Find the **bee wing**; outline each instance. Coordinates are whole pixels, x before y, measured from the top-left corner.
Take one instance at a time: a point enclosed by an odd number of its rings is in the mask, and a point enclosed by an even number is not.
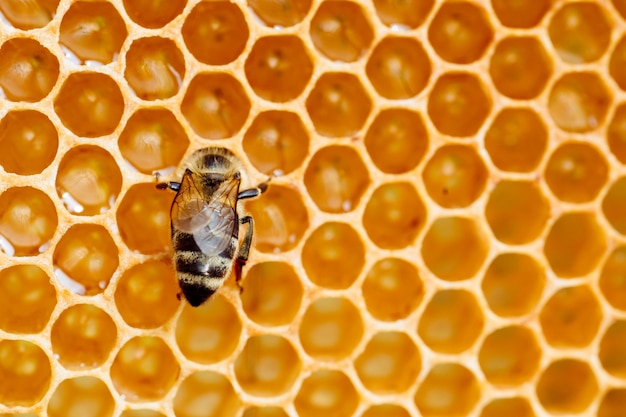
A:
[[[201,213],[194,217],[192,221],[194,228],[193,236],[196,243],[204,255],[216,255],[224,251],[230,242],[233,234],[235,221],[235,212],[233,208],[222,202],[215,200],[205,206]]]

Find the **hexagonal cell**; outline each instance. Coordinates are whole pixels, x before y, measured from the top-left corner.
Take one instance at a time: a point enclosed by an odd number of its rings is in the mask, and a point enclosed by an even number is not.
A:
[[[0,250],[10,256],[29,256],[36,255],[46,250],[58,224],[58,218],[54,204],[44,192],[31,187],[17,187],[8,189],[0,195]]]
[[[626,90],[626,76],[622,70],[626,64],[626,36],[621,38],[615,47],[611,55],[608,67],[610,75],[622,90]],[[624,118],[623,114],[621,117]]]
[[[81,369],[98,367],[106,361],[117,340],[117,328],[115,322],[106,312],[90,304],[78,304],[65,309],[56,320],[52,327],[50,338],[55,358],[67,369]]]
[[[478,356],[480,366],[487,380],[497,386],[517,386],[530,381],[538,369],[542,353],[542,349],[532,331],[524,326],[514,325],[495,330],[486,337],[480,349]]]
[[[103,292],[119,264],[118,249],[107,230],[103,226],[94,224],[78,224],[69,228],[61,238],[54,251],[53,258],[56,279],[66,288],[74,293],[84,295],[95,295]]]
[[[3,43],[0,49],[0,91],[7,100],[15,101],[38,102],[48,95],[55,85],[59,75],[59,64],[57,58],[47,49],[33,39],[21,38],[12,38]]]
[[[344,146],[331,146],[321,149],[313,156],[304,174],[304,183],[310,196],[318,207],[323,211],[334,213],[349,212],[358,206],[360,198],[370,183],[368,170],[358,153],[350,147]]]
[[[528,400],[523,397],[510,397],[506,398],[498,398],[493,400],[484,407],[479,417],[499,417],[504,416],[527,417],[535,417],[535,414]]]
[[[453,354],[459,353],[471,347],[475,342],[482,331],[484,320],[481,309],[473,295],[465,290],[438,290],[429,302],[421,316],[417,331],[419,336],[429,348],[437,352]]]
[[[254,218],[255,248],[263,252],[277,253],[291,250],[299,243],[309,224],[308,213],[299,191],[295,188],[272,184],[260,199],[246,201],[244,205],[245,210]]]
[[[259,97],[274,102],[284,102],[292,100],[298,97],[309,82],[313,71],[313,64],[302,41],[296,36],[289,35],[285,36],[268,36],[257,39],[247,57],[244,69],[250,86]]]
[[[601,364],[605,371],[614,376],[620,378],[626,378],[626,361],[623,354],[626,348],[626,320],[615,320],[608,328],[602,337],[600,343],[598,355]]]
[[[282,326],[292,322],[300,307],[304,290],[299,277],[291,265],[285,262],[264,262],[253,266],[248,270],[243,283],[245,289],[240,295],[243,309],[248,317],[257,323],[267,326]]]
[[[400,249],[412,244],[425,223],[427,212],[424,205],[412,184],[408,182],[396,182],[384,184],[375,190],[366,205],[363,216],[363,225],[370,239],[379,247],[386,249]]]
[[[48,417],[71,417],[89,410],[89,415],[93,417],[111,417],[115,408],[115,401],[106,384],[99,378],[92,376],[81,376],[65,380],[58,385],[48,404],[47,413]]]
[[[121,190],[122,182],[122,175],[116,162],[109,152],[99,147],[90,145],[84,145],[71,148],[66,152],[59,164],[55,182],[57,194],[69,212],[77,215],[88,216],[105,213],[114,205],[115,201]]]
[[[128,409],[123,411],[120,415],[120,417],[166,417],[165,414],[158,411],[147,409],[134,409],[132,410]]]
[[[378,17],[385,25],[393,27],[399,26],[412,29],[416,28],[422,24],[432,9],[434,2],[433,0],[411,0],[399,2],[395,0],[374,0],[373,2]]]
[[[7,112],[0,122],[0,148],[2,152],[0,156],[0,163],[6,172],[21,175],[31,175],[40,173],[51,164],[58,150],[58,134],[56,128],[45,114],[32,110],[17,110]]]
[[[603,397],[598,408],[597,413],[597,417],[615,417],[619,416],[622,411],[626,408],[626,389],[622,388],[614,388],[608,390]]]
[[[481,395],[480,385],[471,371],[459,364],[453,363],[438,363],[431,369],[415,394],[414,401],[422,416],[427,417],[432,417],[446,415],[469,415],[480,399]]]
[[[243,412],[242,417],[289,417],[285,410],[279,407],[275,406],[253,406],[249,407]]]
[[[422,174],[424,186],[432,199],[441,206],[447,208],[465,207],[471,204],[483,193],[488,173],[483,161],[476,151],[475,147],[455,144],[442,146],[435,152],[427,163]]]
[[[31,406],[38,402],[47,393],[51,379],[51,368],[49,359],[40,347],[30,342],[21,340],[0,340],[0,381],[4,381],[0,386],[0,403],[5,406]]]
[[[539,24],[542,19],[551,6],[551,0],[519,0],[515,1],[505,0],[492,0],[491,3],[494,13],[503,25],[509,27],[526,29],[531,28]]]
[[[365,262],[365,249],[360,237],[352,227],[345,223],[329,222],[317,228],[307,239],[302,250],[302,264],[310,280],[317,285],[333,289],[345,289],[351,286],[361,272]]]
[[[69,75],[63,84],[54,101],[54,108],[62,123],[77,136],[92,138],[110,134],[117,128],[124,111],[125,100],[116,82],[105,74],[89,72],[74,72]]]
[[[56,12],[60,0],[38,0],[26,2],[19,0],[14,0],[0,3],[0,11],[9,23],[18,29],[27,30],[44,27],[51,21]]]
[[[492,161],[497,168],[504,171],[521,172],[529,172],[535,170],[542,158],[547,146],[548,134],[546,126],[540,116],[531,108],[504,108],[495,118],[489,129],[485,134],[484,145]]]
[[[399,174],[413,170],[421,160],[429,145],[429,135],[420,114],[407,109],[399,108],[383,109],[376,117],[370,126],[364,139],[364,143],[370,157],[378,169],[386,173]]]
[[[180,367],[170,348],[161,338],[148,336],[138,336],[127,341],[117,354],[110,368],[111,380],[117,391],[129,401],[152,401],[160,399],[167,394],[176,381],[180,372]]]
[[[370,98],[355,75],[348,73],[333,72],[321,75],[315,84],[306,101],[307,110],[316,130],[320,135],[328,137],[344,137],[356,135],[362,128],[370,112],[372,105]],[[323,4],[331,4],[335,1]]]
[[[474,74],[457,72],[443,73],[436,82],[429,96],[428,103],[428,113],[437,130],[444,134],[457,137],[465,137],[474,135],[482,125],[491,108],[491,100],[488,94],[484,89],[480,80]]]
[[[415,344],[406,333],[395,331],[377,332],[365,347],[364,351],[357,357],[354,363],[355,369],[363,385],[370,391],[379,394],[401,393],[410,388],[415,382],[421,370],[421,355]]]
[[[618,105],[612,118],[607,127],[606,138],[608,144],[611,152],[622,164],[626,164],[626,104],[622,104]],[[624,53],[626,54],[626,49]]]
[[[312,417],[326,415],[348,416],[353,414],[359,403],[359,396],[351,381],[343,372],[336,370],[322,370],[315,371],[303,381],[299,391],[294,400],[295,409],[300,417]]]
[[[531,99],[540,94],[551,76],[552,70],[551,61],[537,38],[528,36],[522,37],[508,37],[499,42],[491,58],[489,72],[495,87],[501,94],[514,99]]]
[[[235,361],[234,368],[235,375],[239,384],[244,391],[252,395],[260,397],[271,397],[280,395],[289,391],[300,373],[301,363],[297,352],[288,340],[280,336],[264,334],[250,337]]]
[[[106,64],[113,62],[117,57],[128,34],[125,23],[112,3],[104,1],[77,1],[64,13],[59,30],[59,43],[78,59],[84,63],[91,61]]]
[[[499,316],[506,317],[513,317],[520,316],[530,313],[537,305],[541,297],[546,281],[545,273],[541,264],[531,256],[519,253],[505,253],[497,256],[492,262],[486,272],[482,282],[482,290],[490,309]]]
[[[178,347],[186,358],[198,363],[213,363],[218,362],[230,356],[237,346],[241,332],[242,326],[240,319],[233,305],[225,299],[218,293],[213,296],[210,301],[196,308],[185,304],[176,324],[176,340]],[[211,337],[207,338],[208,333]]]
[[[299,337],[303,348],[307,354],[319,360],[339,360],[349,356],[361,340],[363,333],[363,325],[360,313],[356,307],[349,300],[342,298],[321,298],[309,305],[303,316],[299,329]]]
[[[626,246],[619,246],[614,250],[606,260],[599,279],[599,285],[605,300],[609,302],[612,307],[622,310],[626,310],[626,281],[624,278],[626,275]]]
[[[209,370],[196,372],[185,378],[180,385],[173,402],[173,406],[174,412],[177,417],[195,417],[199,416],[208,417],[233,417],[238,414],[241,402],[228,379],[222,374]]]
[[[175,18],[182,14],[183,10],[187,3],[187,0],[176,0],[165,2],[156,2],[152,0],[123,0],[123,6],[128,16],[136,23],[144,27],[154,29],[163,27]]]
[[[227,1],[210,1],[208,2],[200,2],[191,10],[182,27],[182,34],[186,47],[198,61],[210,65],[224,65],[230,63],[240,56],[246,45],[249,35],[249,30],[241,9],[234,3]]]
[[[371,268],[362,284],[362,294],[367,307],[367,311],[380,321],[395,321],[405,318],[415,310],[421,301],[424,291],[422,282],[417,269],[413,264],[399,258],[386,258],[379,261]]]
[[[277,29],[292,26],[302,21],[309,11],[311,6],[311,0],[284,0],[280,2],[273,0],[247,0],[248,5],[254,12],[266,25],[276,27]]]
[[[566,358],[554,361],[543,371],[536,385],[536,391],[539,402],[549,413],[561,414],[570,413],[583,413],[596,397],[598,392],[598,385],[594,374],[588,363],[575,359]]]
[[[493,32],[485,12],[480,6],[464,1],[445,3],[439,8],[430,25],[428,32],[429,42],[437,54],[446,61],[459,64],[467,64],[478,60],[483,54],[493,39]]]
[[[246,93],[239,82],[229,74],[212,72],[213,73],[200,73],[191,80],[181,104],[181,111],[196,134],[205,139],[221,139],[231,137],[239,131],[247,119],[251,105]],[[199,4],[217,4],[214,2],[202,2]]]
[[[509,245],[526,244],[536,239],[542,232],[550,215],[550,205],[535,181],[505,181],[498,182],[490,194],[485,209],[485,215],[488,223],[495,237],[500,241]]]
[[[332,60],[347,62],[352,62],[357,60],[367,52],[373,39],[373,31],[368,20],[359,4],[351,1],[340,1],[323,2],[311,20],[309,34],[314,45],[323,55]]]
[[[548,31],[551,41],[561,59],[566,62],[575,64],[591,62],[596,60],[603,56],[610,43],[612,29],[603,9],[596,3],[583,1],[565,5],[556,12],[551,19]]]
[[[426,85],[431,75],[431,64],[428,56],[418,41],[414,38],[394,37],[385,38],[379,42],[370,55],[366,68],[367,76],[379,95],[385,98],[399,100],[413,97],[422,91]]]
[[[590,212],[570,212],[560,216],[552,226],[545,240],[544,253],[553,271],[561,278],[570,278],[585,275],[593,271],[606,249],[607,244],[605,235],[602,228],[597,222],[595,213]]]
[[[626,177],[622,177],[618,179],[611,185],[602,202],[602,210],[606,218],[613,228],[615,230],[622,235],[626,235],[626,220],[623,214],[626,207],[626,200],[623,199],[626,192]]]
[[[488,247],[486,238],[474,220],[462,217],[444,217],[436,220],[431,226],[424,238],[421,251],[425,264],[439,278],[448,281],[456,281],[470,278],[479,270],[487,255]]]
[[[175,194],[157,189],[153,183],[142,183],[134,185],[127,191],[116,212],[116,218],[120,236],[124,242],[131,250],[146,254],[153,254],[165,252],[171,247],[170,226],[170,210]]]
[[[564,75],[554,83],[548,101],[548,108],[555,123],[562,129],[569,132],[583,133],[591,131],[602,125],[612,99],[611,94],[597,74],[593,72],[575,72]]]
[[[126,323],[133,327],[143,329],[160,327],[173,317],[178,307],[179,303],[175,295],[179,290],[176,277],[170,262],[165,262],[153,260],[136,265],[125,271],[117,283],[115,294],[115,301],[117,309]]]
[[[410,417],[409,412],[404,408],[402,406],[388,403],[373,405],[366,410],[360,417]]]

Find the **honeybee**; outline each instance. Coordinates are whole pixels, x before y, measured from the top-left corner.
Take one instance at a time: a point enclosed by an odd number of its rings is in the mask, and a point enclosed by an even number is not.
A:
[[[253,188],[239,191],[241,179],[240,163],[234,154],[225,148],[210,147],[195,151],[185,163],[185,171],[181,182],[169,182],[157,183],[158,189],[170,189],[177,192],[171,207],[171,233],[174,252],[173,260],[182,293],[191,306],[199,306],[218,290],[234,266],[236,281],[240,286],[241,270],[248,259],[253,233],[253,220],[251,216],[238,217],[237,204],[239,200],[256,197],[267,190],[269,180]],[[241,244],[239,244],[239,226],[247,223],[247,229]]]

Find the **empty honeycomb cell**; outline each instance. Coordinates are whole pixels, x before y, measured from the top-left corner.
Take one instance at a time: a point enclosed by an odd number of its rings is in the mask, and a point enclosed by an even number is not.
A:
[[[478,355],[479,364],[487,380],[492,384],[498,386],[516,386],[530,381],[538,369],[541,356],[541,347],[532,331],[526,326],[513,325],[497,329],[488,335],[483,342]]]
[[[143,100],[156,100],[169,98],[177,94],[185,74],[185,65],[183,55],[174,42],[169,39],[158,37],[151,37],[134,40],[126,53],[124,77],[136,95]]]
[[[434,221],[424,238],[421,251],[423,260],[428,268],[439,278],[448,281],[456,281],[470,278],[476,273],[483,263],[487,255],[488,248],[486,238],[473,219],[461,217],[444,217]]]
[[[612,29],[602,7],[596,3],[583,1],[563,5],[552,17],[548,29],[548,33],[557,53],[563,61],[576,64],[591,62],[596,60],[603,56],[610,43]]]
[[[377,168],[386,173],[399,174],[407,172],[414,169],[423,157],[429,145],[429,135],[420,114],[407,109],[399,108],[383,109],[376,117],[370,126],[364,139],[364,143],[370,157]]]
[[[575,359],[566,358],[557,360],[551,363],[543,371],[535,387],[538,399],[543,408],[552,414],[581,413],[586,410],[598,393],[598,384],[594,374],[588,363]]]
[[[119,263],[119,251],[109,233],[103,226],[94,224],[78,224],[69,228],[62,237],[55,248],[53,256],[53,263],[57,280],[66,288],[75,294],[86,295],[93,295],[102,293],[108,284]]]
[[[498,240],[509,245],[524,244],[535,240],[542,232],[550,215],[550,207],[549,202],[542,193],[535,181],[509,181],[505,180],[498,183],[491,192],[485,208],[485,216],[492,231]]]
[[[309,135],[298,114],[293,112],[270,110],[261,113],[255,118],[243,137],[242,146],[249,160],[256,169],[265,174],[279,174],[283,175],[288,174],[301,166],[308,153],[309,147]]]
[[[349,224],[334,222],[328,222],[317,228],[307,239],[302,250],[302,264],[310,280],[317,285],[333,289],[344,289],[350,287],[356,279],[365,264],[365,250],[364,245],[356,231]]]
[[[502,110],[495,118],[485,135],[484,146],[495,166],[500,170],[516,172],[529,172],[534,170],[541,160],[547,147],[548,131],[543,121],[535,111],[529,108],[517,107],[509,107]]]
[[[51,367],[49,359],[40,347],[30,342],[21,340],[0,340],[0,404],[7,406],[31,406],[38,402],[48,391],[51,379]]]
[[[46,326],[57,302],[57,295],[48,275],[38,266],[26,264],[5,266],[0,271],[0,329],[12,333],[37,333],[42,331]]]
[[[117,57],[128,34],[125,23],[119,14],[114,5],[106,1],[78,1],[73,3],[63,16],[59,31],[59,42],[77,58],[83,62],[95,61],[101,64],[107,64],[113,62]]]
[[[484,407],[479,417],[499,417],[503,416],[520,417],[534,417],[535,414],[528,400],[522,397],[511,397],[507,398],[498,398],[493,400]]]
[[[612,98],[604,83],[595,72],[572,72],[564,75],[553,84],[548,100],[548,109],[553,120],[562,129],[569,132],[585,133],[593,130],[603,123]]]
[[[481,390],[477,380],[470,370],[457,363],[440,363],[433,366],[429,371],[426,377],[420,385],[414,397],[415,403],[423,417],[469,415],[481,397]]]
[[[599,281],[599,286],[606,301],[612,306],[620,310],[626,310],[626,246],[617,246],[606,260],[602,269]]]
[[[297,98],[309,82],[313,71],[313,64],[301,39],[295,36],[290,35],[286,36],[269,36],[260,38],[256,41],[248,55],[244,68],[249,85],[259,97],[274,102],[285,102]]]
[[[357,60],[366,53],[370,46],[373,38],[373,30],[360,5],[356,2],[339,0],[322,3],[311,20],[309,33],[315,48],[330,60],[348,62],[352,62]]]
[[[441,206],[446,208],[465,207],[473,203],[483,193],[488,173],[483,161],[476,151],[474,147],[462,145],[453,144],[440,147],[428,161],[422,174],[424,186],[432,199]]]
[[[55,182],[57,194],[69,212],[78,215],[88,216],[105,213],[115,204],[116,199],[120,193],[122,185],[122,175],[118,166],[111,154],[100,147],[89,145],[81,145],[73,148],[66,152],[59,164]]]
[[[623,216],[626,209],[626,201],[625,197],[626,193],[626,177],[620,177],[610,187],[604,197],[602,204],[602,210],[606,218],[613,228],[619,233],[626,236],[626,217]]]
[[[8,189],[0,195],[0,250],[11,256],[29,256],[36,255],[46,250],[50,240],[53,236],[58,224],[58,218],[54,204],[44,192],[31,187],[17,187]]]
[[[409,412],[404,408],[398,405],[392,404],[379,404],[369,407],[360,417],[410,417]]]
[[[290,342],[282,336],[264,334],[250,337],[247,341],[242,351],[234,362],[234,371],[238,382],[244,391],[258,397],[273,397],[287,392],[291,389],[301,370],[301,363],[298,354]]]
[[[626,320],[615,320],[608,328],[603,335],[600,343],[598,355],[601,364],[605,371],[614,376],[622,379],[626,378],[626,360],[624,353],[626,346]]]
[[[123,157],[136,169],[145,174],[151,174],[155,171],[178,166],[189,144],[189,139],[183,127],[173,114],[167,108],[144,108],[136,111],[126,123],[118,139],[118,146]]]
[[[603,397],[598,408],[597,413],[597,417],[618,417],[623,411],[626,407],[626,389],[622,388],[614,388],[607,391]]]
[[[167,417],[162,413],[157,411],[146,409],[136,409],[132,410],[124,410],[120,415],[120,417]]]
[[[181,111],[196,134],[205,139],[221,139],[231,137],[241,129],[248,116],[251,104],[241,84],[229,74],[216,72],[198,74],[191,81],[180,106]],[[217,4],[214,2],[203,2],[199,4]]]
[[[425,223],[427,212],[425,207],[413,185],[408,182],[395,182],[385,184],[376,189],[368,201],[363,214],[363,226],[371,240],[379,247],[387,249],[399,249],[412,244]]]
[[[385,38],[374,48],[368,60],[366,67],[367,76],[379,95],[385,98],[399,100],[413,97],[422,91],[426,85],[431,75],[431,64],[428,56],[418,41],[413,38],[393,36]]]
[[[91,72],[75,72],[70,74],[61,87],[54,101],[54,109],[63,124],[75,134],[79,136],[91,138],[111,134],[118,126],[124,111],[125,100],[116,82],[106,74]]]
[[[541,93],[551,75],[552,69],[550,59],[543,48],[541,43],[534,37],[508,37],[499,42],[491,58],[489,72],[495,87],[501,94],[514,99],[532,99]]]
[[[283,0],[278,2],[274,0],[247,0],[248,5],[254,12],[266,25],[276,27],[277,29],[292,26],[302,21],[309,11],[311,6],[311,0]]]
[[[56,57],[47,49],[35,40],[26,38],[12,38],[3,43],[0,49],[0,94],[3,93],[3,97],[11,101],[37,102],[47,96],[55,85],[59,75],[59,63]]]
[[[354,362],[355,369],[362,383],[368,390],[377,394],[387,394],[404,392],[414,384],[421,370],[421,356],[415,344],[406,333],[394,331],[377,332],[367,344],[363,352],[358,356]]]
[[[362,285],[362,293],[369,313],[379,320],[386,321],[396,321],[406,317],[415,310],[421,301],[424,291],[422,281],[415,266],[407,261],[397,258],[386,258],[377,262],[368,272]]]
[[[173,401],[173,409],[176,417],[234,417],[238,412],[241,405],[241,402],[234,390],[230,381],[222,374],[212,371],[207,370],[193,373],[185,378],[180,385]]]
[[[26,30],[45,27],[50,22],[55,14],[60,0],[38,0],[25,2],[21,0],[9,0],[0,3],[0,11],[5,19],[16,28]]]
[[[300,307],[304,291],[302,284],[299,277],[291,265],[285,262],[264,262],[253,266],[248,270],[243,282],[244,290],[240,295],[243,309],[246,315],[255,322],[267,326],[277,326],[286,325],[292,322]]]
[[[491,3],[494,13],[503,25],[512,28],[521,28],[525,29],[534,27],[539,23],[550,8],[551,4],[551,0],[492,0]]]
[[[590,273],[597,265],[604,253],[607,245],[606,237],[601,227],[597,222],[595,214],[590,212],[570,212],[562,215],[553,223],[545,240],[544,253],[553,271],[561,278],[568,278],[580,276]]]
[[[614,49],[611,55],[610,60],[608,64],[609,73],[613,79],[618,85],[622,90],[626,90],[626,74],[624,74],[623,69],[626,64],[626,37],[622,37],[617,44]],[[623,114],[624,110],[621,110],[622,116],[619,118],[624,118]],[[623,105],[618,108],[619,113],[621,108]]]
[[[605,158],[597,148],[585,142],[566,142],[553,151],[547,163],[544,175],[546,182],[554,194],[559,200],[576,203],[582,203],[594,200],[608,179],[608,166]]]
[[[132,186],[124,196],[116,212],[116,218],[120,236],[129,249],[135,251],[146,254],[155,254],[167,251],[171,247],[170,226],[170,210],[175,193],[157,189],[154,183],[140,183]]]
[[[205,64],[214,65],[224,65],[230,63],[240,56],[246,45],[249,35],[249,30],[242,11],[236,4],[229,1],[201,1],[194,7],[186,18],[181,31],[186,47],[197,60]]]
[[[362,128],[370,112],[372,105],[371,100],[358,78],[354,75],[349,73],[332,72],[324,74],[318,78],[306,101],[306,108],[316,130],[320,135],[328,137],[343,137],[356,135]],[[335,2],[323,3],[330,4]]]
[[[274,406],[266,406],[260,407],[254,406],[248,408],[243,412],[242,417],[290,417],[282,408]]]
[[[351,381],[343,372],[336,370],[319,369],[310,374],[303,382],[297,395],[294,400],[295,409],[300,417],[329,416],[351,416],[357,407],[359,402],[359,395],[356,390]]]
[[[438,352],[453,354],[459,353],[471,347],[476,341],[483,329],[484,321],[482,312],[473,294],[465,290],[441,290],[436,292],[426,307],[420,318],[417,331],[419,336],[431,350]]]
[[[90,417],[112,417],[115,406],[115,401],[110,392],[106,384],[99,378],[92,376],[81,376],[64,380],[56,388],[48,404],[47,413],[48,417],[73,417],[79,415],[83,415],[88,410]]]
[[[143,329],[160,327],[173,317],[178,307],[179,303],[174,295],[179,291],[176,278],[171,263],[154,260],[150,260],[136,265],[125,271],[117,283],[115,293],[115,301],[117,309],[126,323],[133,327]]]
[[[374,0],[373,2],[378,17],[385,25],[393,27],[397,26],[401,26],[413,29],[416,28],[422,24],[432,9],[434,2],[433,0],[411,0],[399,2],[395,0]]]
[[[94,368],[102,365],[107,359],[117,340],[117,330],[115,322],[106,312],[90,304],[78,304],[64,310],[52,325],[50,338],[55,358],[67,369],[77,369]]]
[[[528,314],[536,307],[541,297],[546,281],[545,273],[540,263],[529,255],[518,253],[504,253],[497,256],[488,267],[482,282],[482,291],[490,309],[501,317],[513,317]]]
[[[6,172],[22,175],[28,175],[39,174],[51,164],[57,152],[58,146],[58,134],[55,127],[46,115],[34,110],[23,110],[19,111],[9,111],[0,121],[0,147],[2,151],[0,155],[0,163]]]
[[[626,104],[619,104],[616,108],[613,116],[607,127],[606,138],[611,152],[622,164],[626,164]]]
[[[349,356],[361,340],[363,333],[363,324],[360,312],[351,302],[343,298],[321,298],[309,305],[304,314],[299,329],[300,342],[305,352],[312,357],[322,360],[339,360]]]
[[[428,98],[428,113],[431,120],[440,133],[457,137],[465,137],[474,135],[482,125],[491,108],[491,100],[484,88],[481,81],[473,74],[460,72],[450,72],[442,74],[435,84]]]
[[[218,362],[230,356],[237,346],[242,328],[241,320],[232,304],[227,301],[218,293],[212,297],[210,301],[196,308],[185,304],[176,324],[176,340],[178,347],[186,358],[198,363],[213,363]]]
[[[117,391],[131,401],[152,401],[160,399],[169,391],[176,381],[180,372],[180,367],[176,358],[168,346],[161,338],[149,336],[138,336],[127,341],[117,354],[110,368],[111,379]]]
[[[182,13],[184,8],[187,4],[187,0],[176,0],[164,2],[152,0],[123,0],[123,6],[128,16],[136,23],[144,27],[156,29],[164,26]]]
[[[428,33],[429,42],[439,56],[447,61],[458,64],[466,64],[479,60],[493,39],[493,32],[485,12],[480,6],[464,1],[446,2],[440,7],[429,26]]]

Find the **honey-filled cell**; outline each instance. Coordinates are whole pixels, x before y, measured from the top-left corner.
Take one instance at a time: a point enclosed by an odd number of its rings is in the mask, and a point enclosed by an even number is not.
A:
[[[535,417],[535,414],[531,405],[528,399],[523,397],[508,397],[506,398],[496,398],[486,405],[482,410],[480,417],[499,417],[503,416],[516,417]]]
[[[603,369],[612,376],[622,379],[626,379],[626,361],[624,358],[623,353],[626,348],[626,320],[615,320],[605,331],[600,340],[598,356]]]
[[[607,391],[603,397],[598,408],[597,413],[597,417],[615,417],[619,416],[622,411],[626,408],[626,389],[622,388],[614,388]]]
[[[469,415],[481,398],[481,387],[473,373],[462,365],[455,363],[440,363],[431,368],[419,387],[414,398],[415,404],[423,417],[433,417],[445,415]]]
[[[384,404],[380,404],[374,405],[368,408],[360,417],[411,417],[408,411],[400,405],[386,403]]]
[[[378,18],[386,25],[392,27],[405,27],[413,29],[421,25],[431,11],[434,4],[434,0],[409,0],[401,2],[394,0],[374,0],[373,2]]]
[[[166,417],[166,415],[158,411],[156,411],[148,409],[134,409],[132,410],[124,410],[120,415],[120,417]]]
[[[289,417],[289,415],[285,412],[283,408],[275,406],[253,406],[249,407],[243,412],[242,417]]]
[[[22,340],[0,340],[0,404],[10,407],[15,406],[31,406],[38,402],[47,392],[50,386],[52,370],[50,360],[41,347],[30,342]]]
[[[552,362],[543,370],[535,386],[537,397],[542,407],[552,414],[582,413],[586,410],[596,397],[598,392],[598,382],[594,373],[588,363],[577,359],[563,358]]]
[[[66,379],[57,386],[47,406],[47,415],[50,417],[71,417],[82,414],[85,410],[89,410],[89,415],[93,417],[111,417],[115,408],[115,401],[108,387],[100,378],[93,376],[79,376],[74,378]]]
[[[602,268],[599,280],[599,286],[605,300],[614,308],[624,311],[626,311],[626,279],[623,278],[626,277],[626,246],[622,245],[614,249],[607,258]]]
[[[208,370],[195,372],[186,377],[179,386],[173,401],[173,409],[176,417],[235,417],[239,411],[241,405],[241,401],[234,389],[230,381],[223,375],[213,371]]]
[[[248,0],[247,4],[262,21],[267,25],[273,27],[289,27],[301,22],[310,10],[311,4],[311,0],[284,0],[280,2],[273,0]]]
[[[311,417],[327,415],[348,416],[353,414],[357,407],[359,402],[359,395],[350,379],[343,372],[336,370],[319,369],[311,374],[304,380],[294,401],[294,406],[300,417]]]
[[[602,211],[606,219],[614,230],[622,235],[626,235],[626,218],[624,215],[624,211],[626,208],[626,201],[623,197],[626,190],[626,177],[620,177],[612,184],[611,184],[602,201]]]
[[[519,0],[515,1],[505,0],[492,0],[491,4],[496,17],[505,26],[512,28],[528,29],[533,27],[540,23],[543,18],[550,8],[551,4],[551,0]]]
[[[0,11],[8,22],[17,29],[27,30],[41,28],[47,25],[52,19],[56,13],[59,4],[59,0],[40,0],[25,2],[21,0],[11,0],[0,3]]]
[[[160,28],[167,24],[181,14],[188,0],[172,0],[165,2],[156,2],[152,0],[123,0],[123,6],[128,16],[136,23],[147,28]]]

